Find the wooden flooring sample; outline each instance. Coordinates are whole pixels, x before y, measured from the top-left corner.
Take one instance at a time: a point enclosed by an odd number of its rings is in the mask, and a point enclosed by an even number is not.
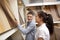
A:
[[[8,20],[9,19],[7,19],[5,14],[1,7],[0,5],[0,34],[12,28],[10,26]]]

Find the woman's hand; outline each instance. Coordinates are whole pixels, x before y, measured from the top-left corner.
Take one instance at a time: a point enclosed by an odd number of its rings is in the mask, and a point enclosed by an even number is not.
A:
[[[38,40],[43,40],[43,38],[38,38]]]

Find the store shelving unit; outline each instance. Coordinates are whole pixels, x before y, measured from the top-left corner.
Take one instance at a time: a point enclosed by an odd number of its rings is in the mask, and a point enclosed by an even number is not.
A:
[[[60,21],[56,21],[53,23],[60,23]]]
[[[5,40],[6,39],[13,34],[19,29],[15,28],[6,32],[1,35],[0,36],[0,40]]]
[[[60,3],[60,1],[56,2],[47,2],[41,3],[37,3],[25,4],[26,7],[35,6],[39,6],[50,5],[59,5]]]

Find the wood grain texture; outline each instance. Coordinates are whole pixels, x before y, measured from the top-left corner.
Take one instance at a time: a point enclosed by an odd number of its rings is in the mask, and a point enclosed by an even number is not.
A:
[[[9,19],[7,19],[5,14],[0,5],[0,33],[2,33],[12,28],[10,26],[8,20]]]

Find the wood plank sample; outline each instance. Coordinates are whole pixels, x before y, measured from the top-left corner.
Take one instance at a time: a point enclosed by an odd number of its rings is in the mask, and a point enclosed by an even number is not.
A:
[[[15,23],[16,19],[12,11],[10,6],[7,1],[8,0],[1,0],[0,2],[3,9],[8,19],[10,26],[13,28],[17,26]],[[14,7],[15,7],[15,6],[14,5]]]
[[[21,24],[24,24],[25,22],[24,16],[25,18],[24,11],[24,7],[23,6],[19,6],[19,16],[21,20],[20,21]]]
[[[54,6],[44,6],[46,7],[42,9],[45,10],[47,13],[52,15],[53,19],[53,21],[57,21],[60,20],[57,14],[58,9],[57,11],[55,7],[57,6],[52,5]]]
[[[8,20],[3,10],[2,9],[0,5],[0,34],[12,28],[10,26]]]
[[[12,10],[10,10],[11,8],[7,2],[6,0],[1,0],[0,2],[2,6],[4,11],[6,11],[6,12],[11,18],[11,19],[15,21],[15,20]]]
[[[57,7],[59,19],[60,17],[60,5],[55,6]]]
[[[18,7],[18,3],[17,0],[6,0],[8,1],[8,5],[9,5],[11,11],[15,17],[18,22],[20,22],[19,19]]]
[[[1,5],[0,10],[0,34],[13,28],[17,26],[17,24],[15,24],[15,22],[16,20],[14,15],[13,14],[12,10],[10,10],[11,8],[7,2],[6,0],[0,0],[0,7]]]

